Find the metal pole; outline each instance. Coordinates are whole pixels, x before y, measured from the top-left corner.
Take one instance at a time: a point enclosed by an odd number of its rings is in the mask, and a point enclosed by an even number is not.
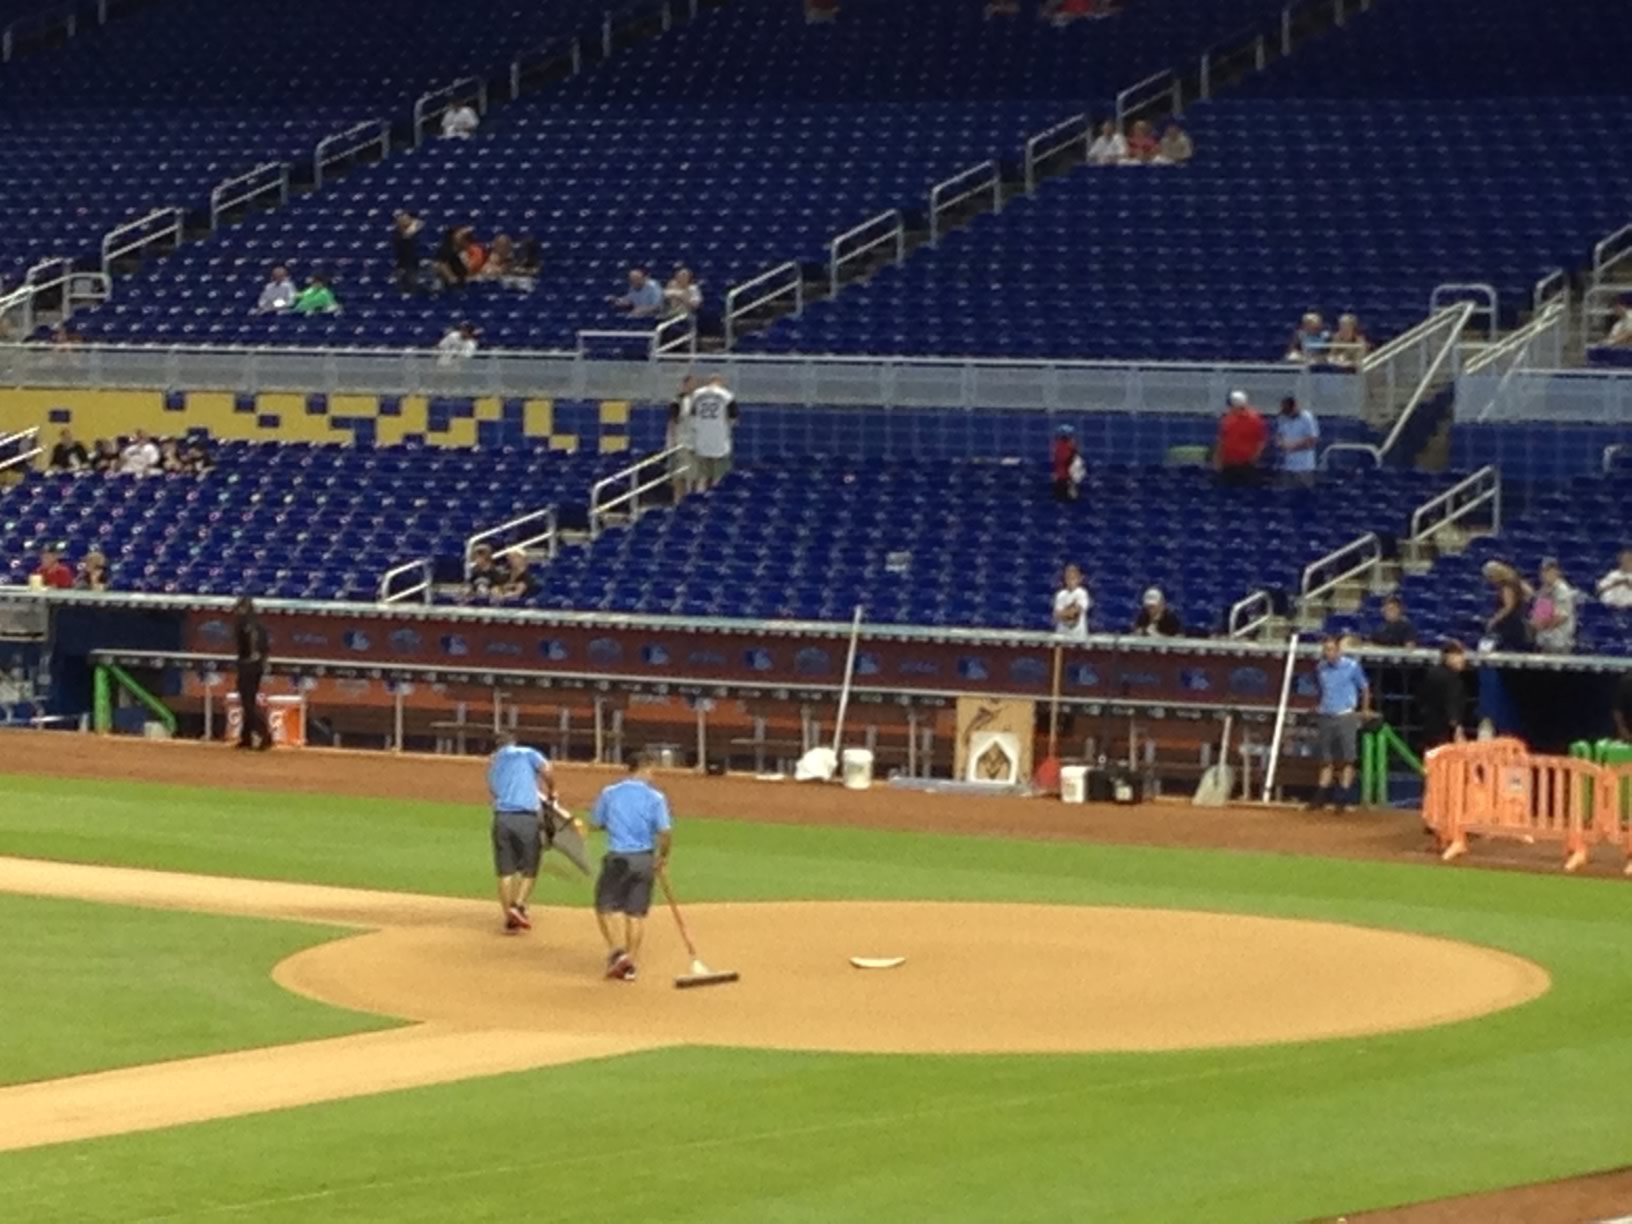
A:
[[[393,750],[399,753],[404,750],[405,720],[405,703],[404,686],[400,681],[395,687],[394,697],[393,728]]]
[[[604,763],[604,730],[602,697],[597,694],[593,700],[594,744],[594,759],[597,764]]]
[[[696,720],[697,771],[701,774],[707,774],[706,699],[699,698],[695,704]]]
[[[1275,724],[1267,763],[1262,799],[1266,803],[1271,800],[1278,767],[1278,759],[1287,717],[1300,634],[1295,632],[1290,636]]]
[[[833,741],[833,751],[836,759],[841,752],[842,734],[849,701],[859,640],[860,629],[863,613],[863,606],[857,605],[854,610],[845,670],[836,719]]]
[[[203,729],[203,739],[208,742],[213,740],[213,712],[213,688],[210,683],[210,678],[207,674],[204,678],[205,685],[203,713],[204,724]]]

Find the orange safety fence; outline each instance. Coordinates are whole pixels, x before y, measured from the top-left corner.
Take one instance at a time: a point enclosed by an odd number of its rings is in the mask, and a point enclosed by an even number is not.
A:
[[[1435,748],[1426,756],[1423,819],[1439,840],[1446,862],[1466,854],[1470,836],[1515,838],[1530,843],[1545,841],[1562,843],[1566,870],[1574,871],[1585,863],[1593,845],[1610,841],[1632,857],[1632,830],[1623,830],[1623,781],[1632,783],[1632,767],[1604,767],[1580,758],[1531,755],[1520,740],[1502,738]]]

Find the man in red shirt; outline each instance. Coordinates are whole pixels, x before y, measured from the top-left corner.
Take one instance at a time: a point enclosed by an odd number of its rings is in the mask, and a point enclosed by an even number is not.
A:
[[[54,548],[47,547],[42,550],[39,565],[34,573],[44,587],[56,589],[72,589],[74,582],[73,571],[60,559]]]
[[[1078,487],[1082,477],[1080,452],[1074,436],[1074,428],[1068,425],[1063,425],[1058,428],[1051,452],[1052,486],[1055,501],[1067,502],[1077,499]]]
[[[1231,486],[1251,485],[1257,482],[1259,461],[1267,441],[1267,428],[1260,414],[1253,409],[1244,391],[1237,390],[1230,392],[1227,411],[1221,419],[1214,454],[1214,462],[1223,484]]]

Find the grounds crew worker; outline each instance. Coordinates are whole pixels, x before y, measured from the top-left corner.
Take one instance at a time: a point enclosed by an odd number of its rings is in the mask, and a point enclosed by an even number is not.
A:
[[[656,873],[664,870],[671,851],[671,816],[665,795],[651,784],[651,760],[643,751],[629,758],[630,776],[605,788],[597,799],[590,823],[607,831],[607,849],[595,890],[596,917],[608,950],[606,977],[633,982]],[[616,928],[621,914],[621,932]]]
[[[238,748],[267,750],[272,746],[271,730],[259,703],[259,693],[269,649],[267,632],[258,617],[252,600],[244,595],[235,604],[236,624],[237,688],[242,716]]]
[[[493,809],[492,838],[498,897],[507,933],[531,930],[527,904],[536,881],[542,851],[540,829],[542,805],[545,800],[554,801],[555,788],[553,772],[548,759],[538,750],[518,744],[514,735],[504,735],[491,758],[487,778]]]

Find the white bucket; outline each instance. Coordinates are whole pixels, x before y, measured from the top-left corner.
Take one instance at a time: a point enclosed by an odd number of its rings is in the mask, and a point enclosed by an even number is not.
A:
[[[1089,767],[1080,765],[1062,766],[1060,773],[1061,798],[1064,803],[1081,804],[1086,803],[1086,780]]]
[[[847,789],[869,789],[873,778],[874,754],[868,749],[845,749],[842,754],[842,772],[843,784]]]

